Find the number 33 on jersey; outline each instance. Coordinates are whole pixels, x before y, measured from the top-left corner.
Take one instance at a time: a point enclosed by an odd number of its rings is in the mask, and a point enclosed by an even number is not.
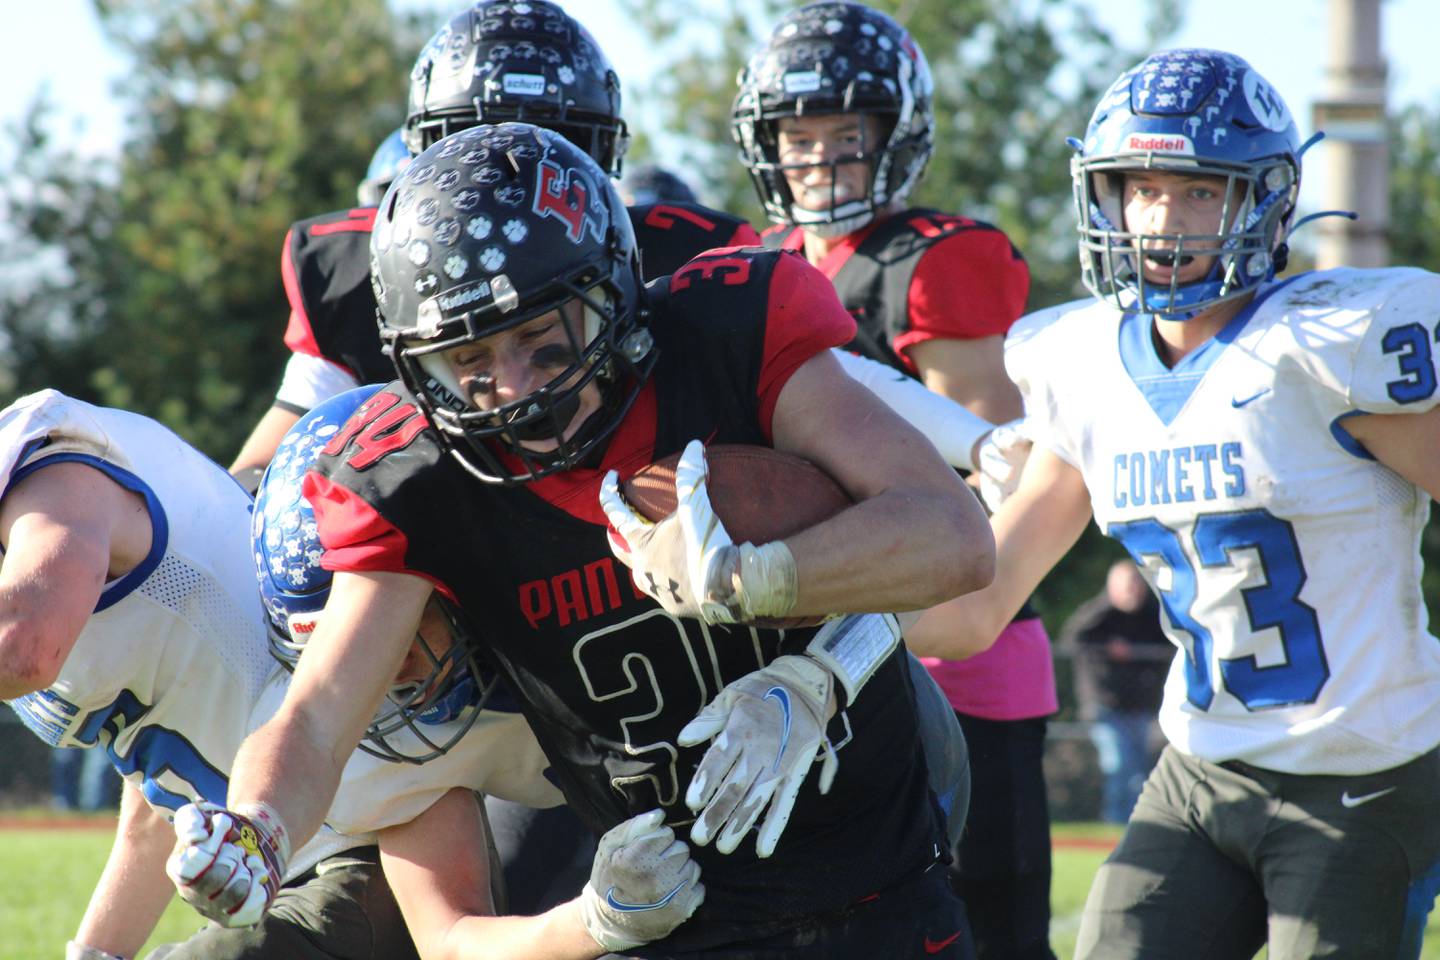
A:
[[[1358,774],[1397,765],[1428,748],[1433,712],[1440,707],[1440,645],[1427,631],[1419,583],[1419,539],[1430,512],[1427,495],[1374,460],[1345,430],[1344,419],[1357,413],[1421,413],[1437,404],[1440,277],[1414,269],[1312,272],[1266,287],[1212,340],[1167,369],[1155,354],[1149,318],[1123,315],[1105,304],[1060,307],[1021,320],[1007,342],[1007,368],[1022,390],[1038,441],[1083,473],[1097,524],[1131,553],[1162,600],[1167,632],[1182,651],[1169,675],[1160,722],[1172,744],[1211,761],[1234,759],[1295,773]]]

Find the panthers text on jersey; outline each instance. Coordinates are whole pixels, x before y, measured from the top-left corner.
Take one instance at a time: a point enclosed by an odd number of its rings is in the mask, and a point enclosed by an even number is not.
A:
[[[692,821],[684,790],[704,747],[678,748],[675,735],[728,683],[787,653],[802,649],[814,631],[768,631],[674,618],[636,587],[609,547],[597,490],[608,468],[626,475],[700,437],[711,443],[767,444],[775,399],[793,371],[817,353],[848,341],[855,330],[824,278],[797,258],[768,252],[721,250],[697,257],[668,280],[652,285],[651,329],[659,352],[654,371],[597,462],[512,487],[479,483],[448,453],[400,383],[372,396],[324,450],[306,481],[330,569],[409,572],[433,581],[466,610],[483,611],[484,640],[519,696],[571,805],[596,833],[659,805],[675,828]],[[697,915],[660,944],[635,952],[701,949],[840,908],[924,869],[935,858],[941,820],[927,789],[903,654],[897,651],[830,729],[841,746],[839,775],[827,796],[807,780],[777,851],[761,864],[750,841],[728,856],[696,848],[708,895]]]
[[[1317,271],[1267,285],[1220,333],[1169,369],[1157,357],[1148,320],[1090,301],[1053,308],[1021,320],[1007,341],[1007,367],[1022,390],[1038,442],[1082,472],[1098,526],[1126,547],[1162,600],[1166,630],[1181,649],[1168,675],[1160,723],[1177,749],[1209,761],[1237,760],[1288,774],[1361,774],[1394,767],[1432,749],[1440,739],[1440,645],[1428,631],[1420,584],[1419,540],[1429,514],[1429,496],[1372,459],[1345,431],[1344,419],[1357,413],[1423,413],[1440,400],[1432,339],[1440,296],[1440,277],[1415,269]]]
[[[282,259],[282,276],[291,311],[284,341],[292,353],[276,404],[301,414],[336,394],[362,384],[388,382],[395,377],[394,365],[381,351],[376,316],[376,304],[370,281],[369,243],[376,212],[372,207],[333,212],[293,224],[287,234]],[[669,275],[694,256],[709,248],[758,245],[759,236],[745,220],[695,204],[660,203],[629,208],[645,281]]]

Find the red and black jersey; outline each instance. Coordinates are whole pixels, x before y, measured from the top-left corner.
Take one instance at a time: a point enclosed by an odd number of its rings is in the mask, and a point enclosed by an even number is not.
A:
[[[604,473],[614,467],[623,477],[698,438],[714,443],[769,444],[774,402],[792,373],[819,351],[850,341],[855,329],[824,277],[799,258],[755,249],[710,251],[652,287],[651,329],[659,352],[654,371],[597,463],[511,487],[481,484],[447,453],[405,389],[396,382],[378,392],[326,447],[304,486],[317,515],[327,568],[354,571],[402,571],[428,578],[467,611],[519,697],[572,806],[597,834],[638,813],[661,805],[673,827],[693,821],[683,795],[704,748],[677,748],[676,734],[725,685],[785,653],[802,650],[813,630],[774,631],[718,626],[673,617],[637,588],[609,548],[597,493]],[[901,653],[896,653],[830,727],[841,757],[837,780],[827,796],[807,780],[775,855],[762,863],[755,858],[753,836],[727,857],[708,847],[694,850],[707,890],[705,905],[655,951],[708,948],[808,916],[835,911],[924,868],[935,856],[939,826],[918,745],[913,697]]]
[[[368,207],[330,213],[294,223],[287,234],[282,259],[282,274],[291,312],[284,340],[292,352],[318,357],[342,367],[363,383],[386,382],[395,376],[394,364],[381,353],[374,296],[369,277],[369,246],[376,210]]]
[[[282,260],[282,273],[291,312],[284,341],[292,352],[318,357],[340,366],[363,383],[385,383],[395,376],[394,365],[381,351],[374,296],[369,277],[369,242],[376,211],[370,207],[330,213],[295,223],[287,234]],[[744,219],[693,204],[655,204],[629,208],[645,281],[672,274],[695,255],[710,248],[759,245],[759,236]]]
[[[672,274],[700,252],[711,248],[760,246],[760,236],[745,219],[690,203],[656,203],[628,208],[641,258],[642,275],[646,281]]]
[[[832,280],[843,304],[854,316],[860,331],[849,349],[915,376],[916,369],[905,351],[914,344],[931,338],[968,339],[1004,334],[1024,310],[1029,287],[1029,271],[1023,257],[999,228],[979,221],[918,208],[893,214],[844,238],[816,266]],[[803,250],[803,230],[782,225],[765,232],[763,242],[769,248]]]

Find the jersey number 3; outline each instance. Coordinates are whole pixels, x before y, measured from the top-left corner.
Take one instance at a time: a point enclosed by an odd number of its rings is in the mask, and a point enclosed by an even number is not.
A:
[[[1230,566],[1233,552],[1254,549],[1266,582],[1241,590],[1252,633],[1275,627],[1283,650],[1284,663],[1261,667],[1253,655],[1219,661],[1223,686],[1250,710],[1314,702],[1330,674],[1315,610],[1298,597],[1307,578],[1291,524],[1261,509],[1229,513],[1203,514],[1196,519],[1193,530],[1194,553],[1203,570]],[[1188,701],[1201,709],[1208,709],[1214,697],[1216,680],[1211,674],[1212,633],[1191,614],[1198,588],[1197,571],[1185,550],[1179,533],[1151,518],[1110,525],[1108,533],[1125,547],[1137,564],[1144,565],[1148,557],[1158,559],[1170,572],[1170,588],[1160,591],[1160,599],[1171,625],[1192,637],[1185,673]]]

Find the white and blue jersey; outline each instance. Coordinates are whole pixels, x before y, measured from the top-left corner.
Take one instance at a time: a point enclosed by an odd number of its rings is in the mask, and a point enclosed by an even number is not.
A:
[[[291,676],[269,655],[265,616],[251,558],[251,499],[225,471],[156,421],[123,411],[93,406],[50,390],[24,397],[0,414],[0,472],[6,488],[35,471],[59,462],[83,462],[144,497],[151,521],[152,549],[134,570],[107,585],[52,687],[9,701],[24,723],[46,742],[58,747],[101,747],[153,807],[172,812],[187,802],[206,800],[224,805],[234,756],[247,733],[271,717],[282,700]],[[556,806],[563,796],[543,775],[547,762],[525,720],[516,712],[485,710],[465,737],[445,756],[420,766],[385,762],[357,750],[348,761],[325,828],[292,857],[288,875],[293,877],[327,856],[374,840],[373,831],[412,820],[452,787],[474,788],[535,807]]]
[[[1166,631],[1181,650],[1169,672],[1160,719],[1165,735],[1178,750],[1214,762],[1237,760],[1289,774],[1363,774],[1401,765],[1440,743],[1440,642],[1429,633],[1421,589],[1420,536],[1429,515],[1429,496],[1369,456],[1344,430],[1349,415],[1423,413],[1440,402],[1436,338],[1440,336],[1440,276],[1407,269],[1317,271],[1266,286],[1218,335],[1169,369],[1159,360],[1148,320],[1093,301],[1063,305],[1022,319],[1007,339],[1007,368],[1023,393],[1037,442],[1083,473],[1098,527],[1125,545],[1162,601]]]
[[[249,558],[249,497],[224,470],[154,420],[122,411],[97,407],[49,390],[24,397],[0,414],[0,475],[6,488],[34,472],[60,462],[84,462],[145,499],[151,526],[152,549],[134,570],[107,584],[53,686],[10,702],[23,721],[46,742],[61,747],[101,746],[152,806],[172,810],[191,800],[224,801],[228,771],[247,728],[251,709],[275,665],[268,652],[263,613]]]

